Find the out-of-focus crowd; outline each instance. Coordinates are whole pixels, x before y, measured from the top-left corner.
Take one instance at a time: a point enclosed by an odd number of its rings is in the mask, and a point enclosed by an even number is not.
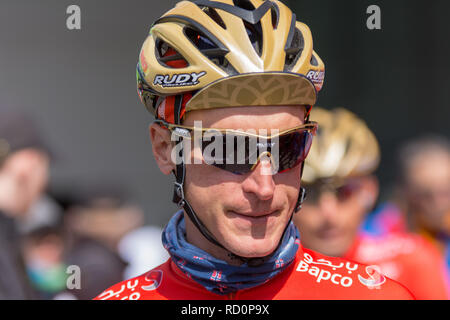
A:
[[[50,165],[59,159],[57,153],[53,151],[43,139],[38,127],[31,117],[24,113],[16,110],[0,110],[0,299],[91,299],[108,287],[120,281],[143,273],[165,261],[169,257],[161,243],[161,231],[159,227],[146,224],[144,213],[140,206],[130,201],[128,191],[121,186],[100,182],[95,185],[76,185],[71,181],[67,181],[66,187],[55,190],[49,186]]]
[[[120,186],[103,183],[81,186],[68,181],[64,190],[49,188],[49,172],[51,164],[59,158],[44,141],[32,119],[18,110],[0,110],[0,299],[91,299],[113,284],[143,273],[165,261],[169,257],[161,243],[161,228],[145,224],[145,214],[139,205],[130,201],[130,194]],[[326,164],[331,168],[340,161],[346,166],[352,162],[355,156],[342,159],[324,151],[326,147],[345,154],[352,146],[347,142],[334,146],[326,136],[326,121],[322,121],[324,128],[313,143],[320,147],[324,157],[310,155],[310,166],[323,166],[319,169],[305,168],[304,184],[310,193],[301,212],[295,215],[294,220],[300,231],[303,246],[333,256],[341,256],[360,262],[379,265],[384,273],[404,284],[420,299],[448,299],[450,260],[450,146],[447,137],[435,136],[414,137],[399,148],[396,166],[397,179],[393,183],[392,194],[380,202],[378,180],[372,171],[361,168],[359,174],[340,174],[336,168],[319,176]],[[333,119],[339,119],[339,111],[334,111]],[[376,168],[377,164],[371,163],[367,168]]]
[[[448,138],[429,134],[414,137],[398,147],[395,163],[386,163],[394,169],[391,185],[380,186],[376,173],[381,159],[381,149],[377,138],[365,121],[345,108],[325,109],[315,106],[310,117],[319,123],[319,128],[305,163],[302,182],[307,191],[307,197],[301,211],[294,215],[294,221],[299,229],[302,245],[329,256],[341,257],[377,268],[380,272],[408,288],[416,299],[449,299],[449,284],[448,276],[450,268],[449,240],[450,230],[450,148]]]

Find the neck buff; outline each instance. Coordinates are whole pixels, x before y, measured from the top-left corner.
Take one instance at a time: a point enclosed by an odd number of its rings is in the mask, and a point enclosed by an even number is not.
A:
[[[184,216],[182,211],[178,211],[170,220],[162,235],[162,242],[175,264],[190,278],[194,280],[211,292],[222,295],[257,286],[268,281],[283,271],[294,261],[297,250],[299,246],[299,233],[291,221],[285,232],[280,245],[275,252],[270,255],[265,262],[255,267],[250,266],[246,263],[239,266],[233,266],[222,260],[216,258],[204,251],[187,242],[185,235],[185,225]]]

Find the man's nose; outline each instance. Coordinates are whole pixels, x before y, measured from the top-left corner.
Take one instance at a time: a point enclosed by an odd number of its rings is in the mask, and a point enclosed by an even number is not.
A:
[[[244,191],[246,192],[255,194],[260,200],[269,200],[273,197],[275,189],[275,183],[273,177],[272,171],[272,167],[271,163],[269,159],[262,159],[258,163],[254,169],[244,181],[242,186]]]
[[[335,194],[331,192],[323,192],[320,196],[318,204],[321,212],[324,217],[328,219],[333,219],[337,216],[338,208],[338,200]]]

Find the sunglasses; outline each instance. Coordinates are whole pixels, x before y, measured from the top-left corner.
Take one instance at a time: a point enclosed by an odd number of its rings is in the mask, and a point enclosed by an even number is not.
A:
[[[270,135],[260,135],[250,131],[243,131],[231,129],[223,129],[192,127],[171,124],[163,120],[155,120],[155,122],[170,130],[173,136],[180,137],[184,139],[194,139],[201,148],[203,161],[208,164],[237,175],[241,175],[246,174],[254,170],[259,162],[266,159],[271,161],[271,174],[281,173],[291,169],[303,162],[308,154],[315,134],[318,126],[316,122],[311,122]]]
[[[343,184],[336,184],[332,182],[322,181],[307,186],[307,196],[305,202],[312,204],[317,204],[322,194],[326,192],[333,193],[336,197],[339,202],[344,202],[351,198],[357,190],[359,190],[362,184],[356,179],[351,180],[347,181]]]

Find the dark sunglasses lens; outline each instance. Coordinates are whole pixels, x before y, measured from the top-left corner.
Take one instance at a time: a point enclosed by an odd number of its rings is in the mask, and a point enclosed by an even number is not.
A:
[[[307,193],[306,202],[314,205],[317,204],[320,198],[325,192],[334,194],[339,202],[344,202],[350,199],[354,195],[355,191],[359,189],[359,184],[351,182],[346,184],[339,187],[335,187],[331,182],[319,182],[314,184],[307,187]]]
[[[252,155],[250,154],[254,148],[256,152],[256,138],[251,138],[244,135],[226,134],[222,134],[222,136],[206,137],[208,138],[203,137],[202,144],[202,149],[203,157],[206,163],[227,171],[236,174],[244,174],[250,172],[254,162],[256,162],[257,156],[252,163]]]
[[[242,175],[252,171],[251,170],[253,166],[252,164],[212,164],[216,167],[221,169],[232,173],[238,175]]]
[[[276,173],[285,171],[293,168],[304,161],[310,149],[313,135],[307,131],[298,131],[284,135],[272,140],[259,140],[255,137],[241,135],[225,134],[225,137],[221,137],[220,144],[217,137],[202,141],[202,151],[207,163],[215,166],[219,168],[235,174],[245,174],[251,171],[259,156],[267,151],[272,153],[272,159],[275,163]]]
[[[282,172],[293,168],[305,160],[309,152],[312,142],[312,134],[307,131],[301,131],[279,137],[279,163],[278,172]]]
[[[336,194],[337,196],[340,201],[345,201],[349,199],[354,193],[358,188],[358,184],[356,183],[349,183],[347,184],[342,186],[338,188],[337,187]]]

